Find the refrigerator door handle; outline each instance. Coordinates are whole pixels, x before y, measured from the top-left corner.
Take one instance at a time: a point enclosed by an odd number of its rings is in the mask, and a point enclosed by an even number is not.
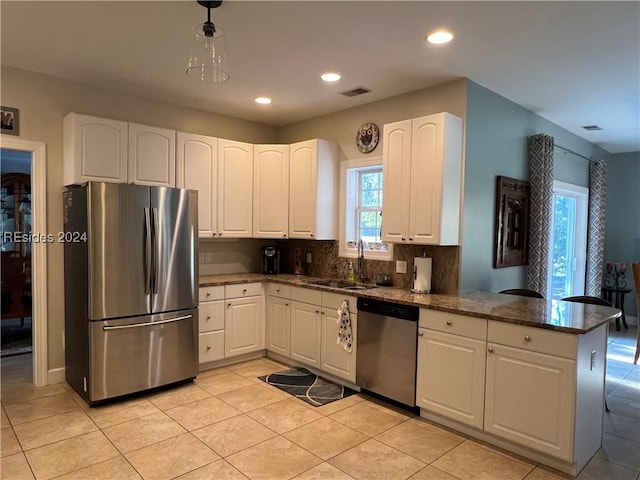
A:
[[[154,243],[154,255],[155,259],[153,269],[153,275],[152,290],[153,294],[158,294],[159,272],[159,266],[161,261],[160,256],[159,234],[160,234],[159,230],[158,209],[154,207],[152,210],[153,211]]]
[[[103,326],[104,331],[114,330],[118,330],[134,328],[143,327],[148,327],[153,326],[175,322],[188,319],[193,317],[193,315],[187,315],[164,320],[155,322],[148,322],[117,326]]]
[[[149,208],[144,208],[145,221],[144,242],[144,248],[145,272],[144,276],[145,288],[145,294],[149,294],[151,289],[150,283],[151,281],[151,270],[152,245],[151,230],[150,215]]]

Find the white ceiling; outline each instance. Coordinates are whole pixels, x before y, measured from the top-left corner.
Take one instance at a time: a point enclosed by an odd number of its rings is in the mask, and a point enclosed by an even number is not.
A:
[[[200,85],[184,75],[192,26],[205,20],[206,10],[194,1],[19,2],[0,1],[2,64],[277,126],[290,124],[463,77],[468,78],[613,153],[640,150],[640,2],[446,2],[354,1],[320,2],[307,1],[275,2],[227,1],[213,12],[213,21],[226,31],[231,79],[220,85]],[[447,46],[431,46],[424,42],[425,33],[444,27],[455,33],[455,40]],[[340,72],[344,78],[335,84],[324,84],[318,76],[329,69]],[[337,93],[361,85],[373,91],[350,99]],[[273,103],[267,107],[253,103],[256,96],[272,96]],[[581,125],[601,125],[602,131],[586,132]]]

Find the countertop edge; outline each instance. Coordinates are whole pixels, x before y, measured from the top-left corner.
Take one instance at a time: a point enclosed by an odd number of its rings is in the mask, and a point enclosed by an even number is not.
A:
[[[621,316],[621,311],[617,309],[609,309],[616,311],[585,328],[576,328],[545,323],[532,322],[522,318],[494,315],[476,310],[456,308],[430,303],[439,299],[453,298],[464,299],[468,294],[449,295],[433,294],[425,295],[412,293],[407,290],[391,287],[377,287],[365,290],[348,290],[341,288],[319,285],[309,284],[308,281],[319,279],[315,277],[287,275],[287,277],[253,273],[241,273],[237,274],[224,274],[199,277],[199,287],[207,287],[259,282],[271,282],[316,290],[342,294],[355,297],[360,297],[380,300],[427,309],[503,322],[573,334],[585,334]],[[395,298],[384,294],[395,293],[410,298]],[[539,299],[527,299],[527,301],[536,301]]]

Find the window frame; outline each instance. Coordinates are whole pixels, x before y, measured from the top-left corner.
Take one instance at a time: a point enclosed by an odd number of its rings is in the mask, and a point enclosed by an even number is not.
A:
[[[382,156],[353,159],[340,162],[340,201],[339,224],[339,256],[350,258],[357,258],[358,254],[357,247],[353,247],[349,246],[347,231],[355,229],[357,233],[360,226],[356,223],[358,203],[356,196],[349,192],[358,192],[357,197],[359,197],[360,191],[359,183],[360,173],[368,169],[382,169]],[[389,261],[393,259],[393,244],[385,242],[387,246],[387,251],[367,250],[363,252],[366,259]],[[350,174],[350,170],[356,170],[356,174]]]
[[[589,189],[583,186],[555,180],[553,182],[553,204],[551,224],[551,236],[549,244],[549,251],[548,289],[546,298],[552,299],[553,287],[553,253],[554,247],[555,215],[555,197],[558,195],[575,199],[576,203],[575,218],[574,218],[572,246],[574,259],[574,263],[572,275],[572,285],[573,291],[569,292],[567,296],[579,295],[584,295],[586,284],[587,229],[588,215]]]

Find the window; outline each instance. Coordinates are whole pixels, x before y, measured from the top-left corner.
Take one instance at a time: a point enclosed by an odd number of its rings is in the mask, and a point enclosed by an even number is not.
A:
[[[357,244],[362,239],[366,258],[384,260],[390,260],[392,256],[391,245],[381,241],[383,186],[382,159],[379,157],[368,159],[351,160],[341,162],[340,256],[357,257]]]
[[[552,230],[549,274],[550,276],[548,298],[559,299],[574,295],[584,295],[586,260],[586,236],[588,189],[578,186],[558,181],[554,181]]]

